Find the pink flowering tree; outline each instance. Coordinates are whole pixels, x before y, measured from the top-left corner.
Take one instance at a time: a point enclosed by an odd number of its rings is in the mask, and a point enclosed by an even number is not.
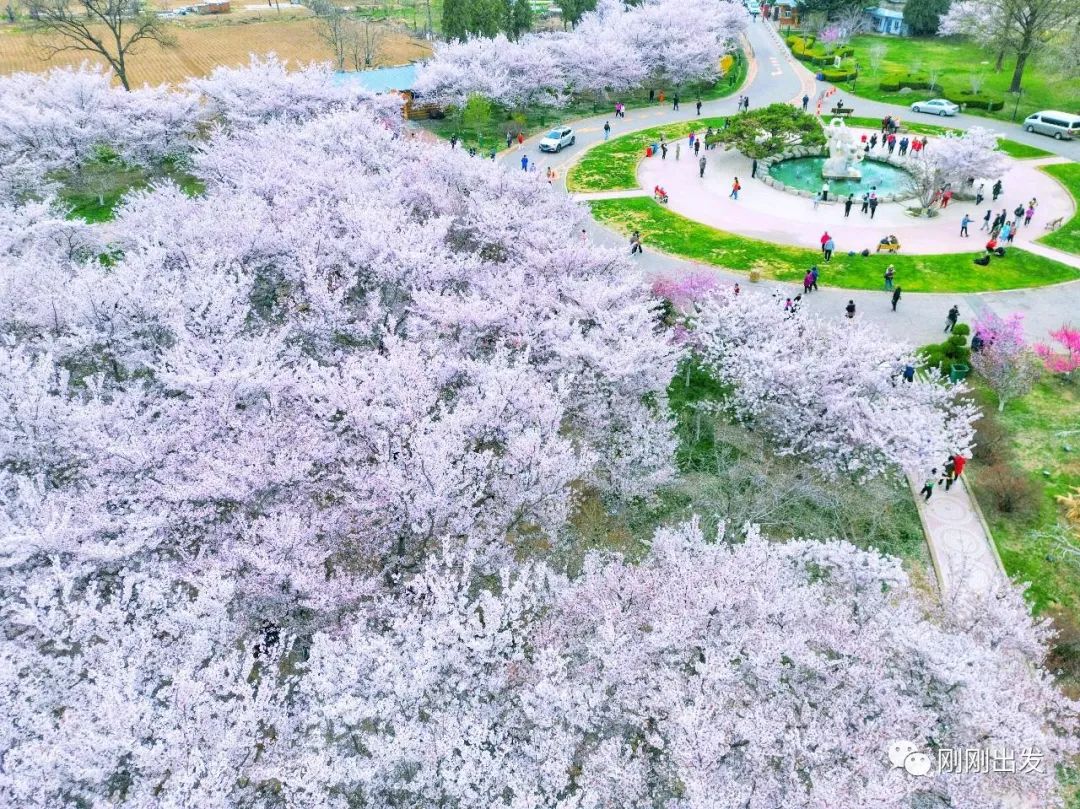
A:
[[[979,350],[972,353],[972,366],[986,381],[997,397],[999,411],[1003,410],[1008,400],[1025,395],[1035,386],[1043,372],[1043,365],[1035,351],[1028,344],[1024,334],[1023,315],[1018,312],[1003,318],[989,311],[974,322],[974,331],[984,344]]]
[[[904,368],[922,365],[912,348],[882,335],[879,330],[858,321],[838,323],[804,312],[785,313],[776,298],[748,293],[736,297],[730,290],[719,290],[700,301],[693,319],[695,340],[702,360],[731,391],[726,403],[737,417],[767,435],[783,453],[803,456],[824,472],[863,478],[908,469],[930,468],[948,454],[966,451],[971,445],[977,409],[964,395],[964,386],[948,384],[936,374],[920,374],[911,382],[903,381]]]
[[[1057,346],[1041,343],[1035,344],[1034,349],[1036,353],[1043,361],[1046,368],[1050,373],[1068,376],[1080,368],[1080,330],[1070,326],[1064,325],[1059,329],[1050,333]]]
[[[1005,169],[1005,156],[997,149],[997,134],[979,127],[971,127],[960,136],[947,136],[934,140],[916,157],[909,159],[905,166],[911,177],[908,186],[908,192],[917,199],[922,208],[929,209],[937,193],[948,185],[955,192],[970,190],[969,180],[993,180],[999,177]]]

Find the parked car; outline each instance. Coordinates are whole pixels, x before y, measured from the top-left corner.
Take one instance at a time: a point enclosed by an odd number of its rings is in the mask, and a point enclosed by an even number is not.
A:
[[[1058,140],[1071,139],[1080,135],[1080,116],[1052,110],[1039,112],[1028,116],[1024,122],[1024,129],[1028,132],[1035,132],[1053,137]]]
[[[547,134],[539,143],[539,149],[543,152],[560,152],[562,148],[575,144],[576,138],[573,128],[565,127],[551,130]]]
[[[940,116],[952,116],[957,114],[960,109],[958,105],[945,99],[938,98],[920,102],[916,102],[911,105],[911,111],[918,113],[924,113],[936,114]]]

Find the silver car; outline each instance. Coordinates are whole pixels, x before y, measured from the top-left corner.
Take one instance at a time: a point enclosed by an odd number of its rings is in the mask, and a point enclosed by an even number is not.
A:
[[[953,116],[957,114],[960,109],[958,105],[945,99],[938,98],[920,102],[916,102],[911,105],[911,111],[918,113],[924,113],[936,114],[940,116]]]
[[[1059,140],[1080,137],[1080,116],[1057,111],[1043,111],[1031,115],[1025,119],[1024,128],[1027,132],[1036,132],[1053,137]]]
[[[576,138],[573,128],[564,127],[551,130],[547,134],[539,143],[539,149],[543,152],[560,152],[562,148],[575,144]]]

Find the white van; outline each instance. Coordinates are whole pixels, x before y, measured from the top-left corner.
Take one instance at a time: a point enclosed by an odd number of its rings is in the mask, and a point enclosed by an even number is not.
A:
[[[1080,116],[1057,111],[1043,111],[1034,114],[1025,119],[1024,129],[1029,132],[1036,132],[1053,137],[1058,140],[1074,138],[1080,134]]]

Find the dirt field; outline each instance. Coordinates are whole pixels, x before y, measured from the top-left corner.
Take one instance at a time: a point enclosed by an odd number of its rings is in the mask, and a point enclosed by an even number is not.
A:
[[[163,50],[153,43],[144,44],[128,59],[132,85],[178,83],[189,77],[208,75],[215,66],[245,64],[252,53],[262,55],[272,52],[294,64],[330,60],[330,50],[318,37],[314,21],[305,10],[283,7],[280,16],[275,13],[245,11],[243,3],[233,5],[238,10],[222,17],[182,19],[171,26],[179,46]],[[65,53],[43,62],[43,52],[29,32],[4,24],[0,29],[0,74],[22,71],[43,71],[57,65],[76,65],[92,56],[84,53]],[[430,51],[424,42],[396,32],[388,34],[378,61],[383,65],[402,64],[422,57]]]

